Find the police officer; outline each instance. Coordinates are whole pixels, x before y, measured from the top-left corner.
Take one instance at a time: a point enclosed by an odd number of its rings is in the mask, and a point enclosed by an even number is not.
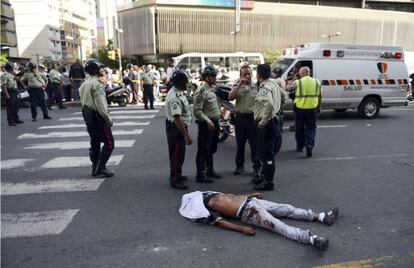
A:
[[[192,145],[192,139],[187,129],[191,122],[191,110],[187,99],[184,93],[186,90],[188,78],[185,72],[181,70],[177,70],[172,74],[171,81],[173,86],[169,91],[166,98],[165,107],[167,116],[166,125],[166,131],[169,149],[170,167],[170,184],[172,188],[181,189],[188,189],[186,182],[187,178],[182,175],[182,167],[185,157],[186,145]]]
[[[24,87],[29,87],[28,93],[29,93],[31,101],[31,109],[32,121],[36,121],[37,113],[37,106],[40,106],[41,110],[42,110],[44,119],[53,119],[49,115],[46,107],[45,96],[45,91],[47,84],[47,82],[42,75],[38,72],[37,67],[35,63],[29,62],[27,65],[28,71],[21,77],[20,81]]]
[[[154,109],[153,103],[154,101],[154,92],[153,94],[154,88],[153,89],[154,83],[154,79],[155,79],[150,71],[151,71],[151,67],[146,66],[145,69],[146,73],[141,74],[142,85],[143,91],[143,98],[145,109],[149,109],[148,106],[148,100],[150,103],[150,109]]]
[[[245,159],[244,155],[246,143],[248,140],[251,151],[251,156],[254,172],[254,178],[259,179],[260,175],[261,162],[256,152],[256,133],[255,122],[253,112],[253,107],[255,102],[255,98],[257,94],[257,86],[252,84],[252,78],[251,80],[252,72],[250,66],[245,65],[240,68],[240,80],[236,87],[229,93],[229,101],[236,99],[235,129],[237,146],[236,161],[236,169],[234,173],[236,175],[241,175],[244,171],[244,163]]]
[[[274,188],[273,180],[275,172],[275,146],[280,131],[279,120],[276,116],[280,108],[281,102],[281,92],[278,88],[276,83],[271,78],[271,69],[269,65],[265,64],[259,64],[257,68],[257,78],[259,86],[257,95],[255,99],[254,110],[254,119],[256,123],[257,139],[257,152],[262,162],[262,169],[260,179],[252,181],[255,185],[255,189],[262,191],[275,189]]]
[[[319,80],[315,79],[310,76],[310,68],[305,66],[300,68],[299,73],[300,79],[296,80],[294,84],[289,88],[295,90],[295,97],[294,101],[295,109],[294,111],[295,115],[295,128],[296,150],[301,153],[306,146],[306,157],[312,157],[312,151],[315,143],[316,127],[316,118],[318,110],[320,110],[321,100],[321,85]]]
[[[100,72],[100,63],[94,59],[90,59],[85,64],[85,72],[89,74],[79,89],[80,96],[82,107],[82,113],[90,138],[90,142],[91,146],[89,150],[89,154],[92,164],[92,175],[99,178],[110,177],[114,175],[112,171],[106,169],[106,164],[114,148],[114,140],[111,129],[113,122],[108,112],[106,96],[103,84],[99,80],[98,76]],[[101,143],[105,143],[104,144],[101,150]]]
[[[1,79],[1,85],[2,91],[6,100],[7,119],[9,126],[16,126],[16,124],[25,123],[19,119],[18,112],[19,92],[17,86],[15,77],[13,73],[14,72],[13,67],[11,63],[6,63],[4,67],[6,72],[2,74]]]
[[[213,164],[213,155],[217,150],[219,131],[219,119],[221,115],[221,112],[218,100],[216,95],[214,86],[216,83],[217,70],[212,66],[206,66],[202,73],[202,79],[204,82],[202,86],[196,91],[194,96],[195,100],[193,107],[194,107],[194,114],[198,128],[198,147],[196,159],[197,174],[196,178],[196,182],[203,183],[210,183],[215,182],[207,177],[211,177],[219,180],[221,176],[215,172]]]
[[[139,78],[139,74],[136,72],[135,71],[133,67],[135,67],[130,63],[128,64],[127,65],[127,69],[129,70],[128,74],[128,78],[131,84],[130,85],[131,90],[132,94],[132,100],[131,104],[137,104],[138,102],[138,97],[137,86]]]
[[[50,69],[49,76],[50,81],[49,92],[48,107],[50,110],[55,101],[58,105],[59,109],[66,109],[63,104],[62,101],[62,92],[61,88],[63,84],[63,77],[61,73],[57,70],[57,64],[53,63],[51,66],[51,71]]]

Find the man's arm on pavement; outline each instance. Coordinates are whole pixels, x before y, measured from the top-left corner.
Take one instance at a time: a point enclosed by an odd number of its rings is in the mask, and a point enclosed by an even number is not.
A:
[[[246,226],[239,225],[222,219],[218,221],[217,221],[215,225],[219,226],[225,229],[235,231],[240,232],[247,235],[253,235],[255,234],[255,230],[253,228]]]
[[[253,193],[246,195],[251,198],[255,197],[256,198],[261,199],[265,196],[261,193],[257,192]]]

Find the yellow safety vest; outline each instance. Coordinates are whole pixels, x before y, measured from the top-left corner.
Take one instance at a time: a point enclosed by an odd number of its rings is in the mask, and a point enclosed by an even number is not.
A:
[[[297,108],[304,109],[310,109],[318,107],[319,98],[321,94],[321,86],[319,80],[313,78],[309,76],[306,76],[294,82],[296,83],[295,99],[294,102]]]

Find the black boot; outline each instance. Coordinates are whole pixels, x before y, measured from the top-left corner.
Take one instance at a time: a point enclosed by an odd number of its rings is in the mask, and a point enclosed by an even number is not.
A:
[[[95,172],[97,168],[97,166],[99,159],[99,154],[93,152],[93,151],[90,147],[89,152],[89,156],[92,163],[92,169],[91,174],[92,176],[96,176],[96,173]]]
[[[261,184],[263,181],[263,179],[260,173],[260,169],[255,169],[254,172],[253,179],[252,177],[251,183],[257,185]]]
[[[209,169],[207,169],[206,175],[207,177],[211,177],[215,179],[220,179],[222,178],[220,174],[219,176],[218,172],[217,174],[213,168]]]
[[[187,183],[182,180],[182,177],[179,178],[181,179],[175,179],[170,177],[170,186],[173,188],[181,190],[185,190],[189,188],[188,187]]]
[[[240,174],[244,173],[244,166],[237,166],[235,172],[234,170],[234,175],[242,175]]]
[[[207,178],[205,174],[201,173],[198,173],[196,177],[196,182],[199,183],[214,183],[214,180]]]
[[[312,157],[312,148],[310,147],[306,147],[306,155],[308,158]]]
[[[95,170],[94,175],[95,177],[104,178],[111,177],[115,174],[113,172],[107,169],[106,168],[106,164],[109,159],[110,155],[111,155],[112,151],[102,150],[100,154],[98,164]]]
[[[274,184],[273,182],[263,181],[262,183],[254,186],[255,189],[259,191],[273,191],[274,189]]]

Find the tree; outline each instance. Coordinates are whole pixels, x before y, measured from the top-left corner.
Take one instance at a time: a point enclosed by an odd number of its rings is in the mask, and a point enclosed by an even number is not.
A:
[[[94,58],[107,67],[108,67],[112,69],[118,69],[119,65],[118,67],[119,64],[117,60],[112,60],[108,58],[108,52],[109,50],[113,50],[113,42],[112,40],[108,40],[108,43],[106,47],[104,48],[98,49],[97,52],[94,52],[89,55],[90,58]]]
[[[3,65],[7,63],[8,61],[7,56],[8,58],[8,53],[2,52],[1,51],[0,60],[0,65]]]
[[[281,54],[280,50],[277,49],[273,50],[268,49],[270,50],[266,50],[262,53],[264,54],[265,62],[266,63],[271,65],[275,63],[278,58],[279,58]]]

